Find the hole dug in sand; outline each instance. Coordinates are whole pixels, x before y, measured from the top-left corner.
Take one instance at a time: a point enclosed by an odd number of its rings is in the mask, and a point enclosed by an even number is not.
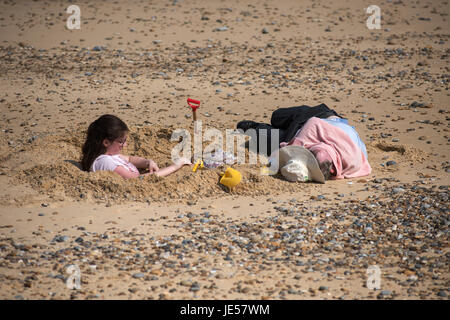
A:
[[[402,155],[405,153],[405,147],[403,146],[394,145],[390,145],[385,142],[380,142],[376,144],[376,147],[381,150],[386,152],[390,152],[395,151]]]
[[[8,149],[4,157],[3,167],[9,171],[11,185],[30,187],[39,194],[49,196],[56,200],[106,201],[117,203],[132,201],[178,201],[185,202],[207,197],[222,197],[230,194],[228,189],[219,184],[219,177],[224,168],[198,170],[192,173],[192,167],[186,166],[180,170],[164,178],[153,176],[126,180],[112,172],[101,171],[93,173],[83,172],[78,168],[85,128],[60,135],[49,135],[24,146],[21,153]],[[172,127],[159,128],[154,127],[131,127],[128,145],[124,153],[154,159],[161,168],[171,164],[170,151],[179,142],[170,142]],[[260,176],[260,165],[241,164],[231,166],[242,173],[242,182],[234,188],[231,194],[249,196],[270,195],[293,192],[315,188],[314,184],[291,183],[277,176]],[[412,147],[392,145],[382,142],[373,142],[367,145],[370,159],[380,158],[387,153],[395,152],[397,160],[423,161],[425,153]],[[34,202],[32,193],[28,196],[22,193],[16,197],[3,197],[0,202],[4,202],[23,205]]]
[[[429,155],[429,154],[424,151],[408,145],[401,144],[395,144],[377,140],[366,144],[369,157],[369,161],[372,167],[372,174],[385,174],[389,172],[398,172],[402,170],[405,164],[415,167],[419,163],[423,163]],[[393,159],[397,164],[391,165],[380,166],[380,163],[384,164]]]
[[[17,155],[11,156],[8,162],[13,184],[30,186],[39,193],[50,196],[57,200],[109,201],[116,203],[131,201],[180,201],[185,202],[207,197],[217,197],[229,195],[227,188],[223,188],[218,182],[223,168],[198,170],[192,173],[192,167],[186,166],[180,170],[164,178],[153,176],[126,180],[113,172],[99,171],[94,173],[81,171],[78,166],[81,154],[81,149],[84,139],[84,128],[62,135],[53,135],[37,139],[30,145],[24,147],[24,151]],[[174,128],[138,127],[130,129],[128,144],[123,153],[154,159],[160,168],[171,164],[170,151],[178,142],[171,142],[170,137]],[[260,165],[253,165],[243,164],[231,166],[242,173],[242,182],[232,190],[232,194],[238,195],[255,196],[298,191],[308,186],[300,184],[295,184],[268,176],[259,175]],[[21,204],[34,201],[30,198],[25,200],[21,197]],[[13,165],[17,162],[25,162],[17,168]]]
[[[421,163],[425,161],[429,154],[421,150],[411,146],[394,144],[383,141],[375,141],[366,145],[369,155],[369,161],[370,161],[378,156],[386,156],[386,152],[390,156],[401,161],[416,161]]]

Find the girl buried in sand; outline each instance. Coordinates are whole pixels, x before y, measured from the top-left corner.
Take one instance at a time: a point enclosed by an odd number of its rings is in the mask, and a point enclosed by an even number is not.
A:
[[[81,162],[83,171],[90,171],[105,170],[115,172],[124,178],[133,178],[141,176],[137,168],[148,168],[150,172],[142,175],[153,174],[160,176],[166,176],[178,170],[185,165],[189,165],[192,163],[187,159],[181,158],[174,164],[161,170],[153,160],[134,156],[129,156],[120,154],[121,150],[126,146],[127,134],[129,130],[126,124],[116,116],[107,114],[102,116],[89,125],[86,140],[82,149],[82,158]]]

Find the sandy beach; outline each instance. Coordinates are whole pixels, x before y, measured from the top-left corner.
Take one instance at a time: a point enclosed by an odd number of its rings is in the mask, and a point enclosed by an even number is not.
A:
[[[448,299],[450,284],[449,261],[449,158],[450,4],[446,1],[413,2],[397,0],[372,3],[381,9],[380,29],[368,29],[367,1],[203,1],[197,0],[113,1],[42,1],[8,0],[0,4],[0,299],[219,299],[295,300],[310,299]],[[187,166],[166,178],[149,177],[126,180],[112,172],[82,172],[77,166],[88,125],[104,113],[117,115],[131,128],[125,153],[155,160],[161,168],[171,164],[170,152],[178,142],[170,140],[175,129],[185,129],[192,133],[193,120],[187,97],[202,101],[197,113],[204,129],[213,128],[225,133],[243,119],[269,123],[272,112],[277,108],[324,103],[350,121],[366,144],[372,173],[365,177],[328,181],[324,184],[288,182],[280,176],[260,175],[261,163],[231,165],[242,173],[242,181],[232,192],[218,182],[223,168],[193,171]],[[80,29],[68,29],[69,4],[80,8]],[[75,265],[80,275],[79,289],[69,288],[70,266]],[[380,272],[377,290],[366,286],[373,266]]]

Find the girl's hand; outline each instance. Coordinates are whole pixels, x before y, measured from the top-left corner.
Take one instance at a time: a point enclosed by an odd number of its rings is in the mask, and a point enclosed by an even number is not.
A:
[[[184,166],[185,165],[190,165],[192,164],[190,160],[186,158],[184,158],[182,157],[175,161],[175,165],[179,166],[180,167]]]
[[[157,165],[153,160],[149,159],[148,162],[148,168],[150,173],[153,173],[159,171],[159,167]]]

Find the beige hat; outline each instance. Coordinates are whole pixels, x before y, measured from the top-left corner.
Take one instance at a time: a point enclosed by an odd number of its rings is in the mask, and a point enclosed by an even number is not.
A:
[[[325,178],[314,155],[307,149],[303,147],[290,145],[282,148],[273,152],[269,159],[272,168],[276,168],[276,172],[280,167],[280,172],[287,180],[295,182],[300,181],[300,182],[313,181],[321,183],[325,183]]]

